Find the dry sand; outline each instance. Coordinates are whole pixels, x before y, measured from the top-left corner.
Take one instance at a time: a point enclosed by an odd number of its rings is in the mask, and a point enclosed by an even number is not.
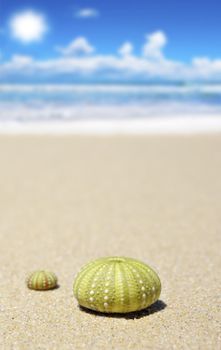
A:
[[[62,350],[79,349],[221,349],[220,321],[221,229],[221,135],[183,137],[156,136],[140,137],[95,137],[0,136],[0,228],[1,245],[0,258],[0,285],[1,349],[57,349]],[[109,255],[122,255],[134,257],[151,265],[160,275],[162,282],[162,293],[159,302],[143,312],[123,317],[107,317],[81,311],[73,297],[72,286],[74,277],[81,266],[92,259]],[[60,288],[46,292],[37,292],[26,289],[25,278],[30,270],[49,268],[58,275]]]

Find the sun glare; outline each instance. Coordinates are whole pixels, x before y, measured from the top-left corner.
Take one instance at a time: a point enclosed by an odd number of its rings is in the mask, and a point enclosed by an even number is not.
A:
[[[46,22],[46,21],[43,15],[33,11],[29,10],[27,11],[15,14],[12,18],[10,22],[11,34],[14,38],[21,41],[25,43],[35,42],[36,41],[40,41],[43,37],[48,28]]]

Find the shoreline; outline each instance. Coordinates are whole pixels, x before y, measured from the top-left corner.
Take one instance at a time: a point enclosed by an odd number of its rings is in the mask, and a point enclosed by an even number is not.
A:
[[[77,120],[73,121],[64,121],[34,122],[0,122],[0,135],[24,135],[28,134],[33,135],[39,135],[43,134],[48,135],[181,135],[204,134],[216,134],[221,132],[221,116],[180,116],[178,117],[159,117],[144,119],[139,119],[103,120],[98,119],[81,121]]]

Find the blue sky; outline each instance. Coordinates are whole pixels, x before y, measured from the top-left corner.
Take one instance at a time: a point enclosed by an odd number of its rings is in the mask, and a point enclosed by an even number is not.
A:
[[[221,9],[221,2],[217,0],[189,0],[185,1],[169,0],[150,1],[146,0],[127,1],[123,0],[65,0],[61,1],[49,0],[34,0],[30,1],[0,0],[0,80],[4,80],[9,76],[19,76],[27,69],[33,78],[36,73],[46,75],[59,74],[74,74],[80,71],[83,75],[96,75],[99,70],[112,72],[109,77],[116,75],[139,77],[145,75],[147,79],[153,76],[171,78],[178,72],[180,77],[187,79],[196,78],[211,79],[221,76],[221,47],[220,43],[221,25],[220,17]],[[69,68],[68,72],[61,68],[62,64]]]

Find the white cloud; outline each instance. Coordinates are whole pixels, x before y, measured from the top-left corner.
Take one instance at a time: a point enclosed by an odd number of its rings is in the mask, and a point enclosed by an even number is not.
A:
[[[9,23],[12,37],[24,43],[29,43],[41,40],[48,29],[46,21],[43,15],[39,13],[35,12],[31,10],[26,10],[28,11],[21,12],[14,15],[11,19]]]
[[[221,58],[212,60],[206,57],[197,57],[192,59],[192,75],[196,76],[197,77],[201,77],[201,79],[221,79]]]
[[[122,56],[128,56],[132,55],[133,51],[133,46],[130,42],[126,42],[119,48],[118,53]]]
[[[13,55],[11,61],[11,63],[15,66],[25,66],[31,64],[33,62],[33,58],[31,56],[19,55]]]
[[[82,18],[94,18],[99,16],[99,14],[98,10],[97,10],[93,8],[84,8],[79,10],[75,13],[75,17]]]
[[[157,31],[153,33],[146,36],[146,42],[143,47],[143,55],[146,57],[150,58],[159,59],[163,58],[162,50],[167,43],[167,38],[164,32],[160,31]]]
[[[116,74],[119,79],[125,77],[140,77],[144,78],[153,77],[169,77],[176,75],[178,71],[180,75],[183,69],[176,63],[168,61],[162,62],[159,66],[159,62],[153,62],[141,57],[129,56],[124,56],[120,57],[116,55],[94,55],[92,56],[85,56],[81,57],[77,56],[65,56],[45,61],[39,61],[27,59],[14,59],[4,64],[0,65],[0,73],[4,75],[3,73],[10,73],[16,70],[19,71],[19,63],[23,68],[20,72],[23,74],[32,70],[33,75],[47,74],[47,76],[56,76],[56,74],[70,74],[87,75],[96,74],[100,72],[107,74],[107,76]]]
[[[146,48],[145,56],[140,56],[133,54],[133,45],[129,42],[125,42],[115,55],[90,55],[95,50],[84,37],[79,37],[74,40],[66,47],[56,49],[61,52],[62,56],[47,60],[36,60],[30,56],[15,55],[8,61],[1,60],[0,65],[0,77],[6,77],[17,73],[24,77],[25,75],[41,77],[41,76],[54,77],[64,74],[73,74],[85,76],[89,75],[100,76],[123,78],[136,78],[146,79],[150,78],[179,79],[191,80],[198,79],[210,79],[221,80],[221,59],[212,60],[206,57],[193,58],[190,63],[186,63],[173,60],[168,60],[162,53],[162,49],[166,43],[166,36],[159,31],[149,35],[144,47]]]
[[[87,39],[84,37],[77,37],[76,39],[71,42],[68,46],[64,47],[59,47],[55,48],[63,55],[68,56],[74,55],[85,54],[87,55],[93,53],[95,50],[93,46],[91,46]]]

